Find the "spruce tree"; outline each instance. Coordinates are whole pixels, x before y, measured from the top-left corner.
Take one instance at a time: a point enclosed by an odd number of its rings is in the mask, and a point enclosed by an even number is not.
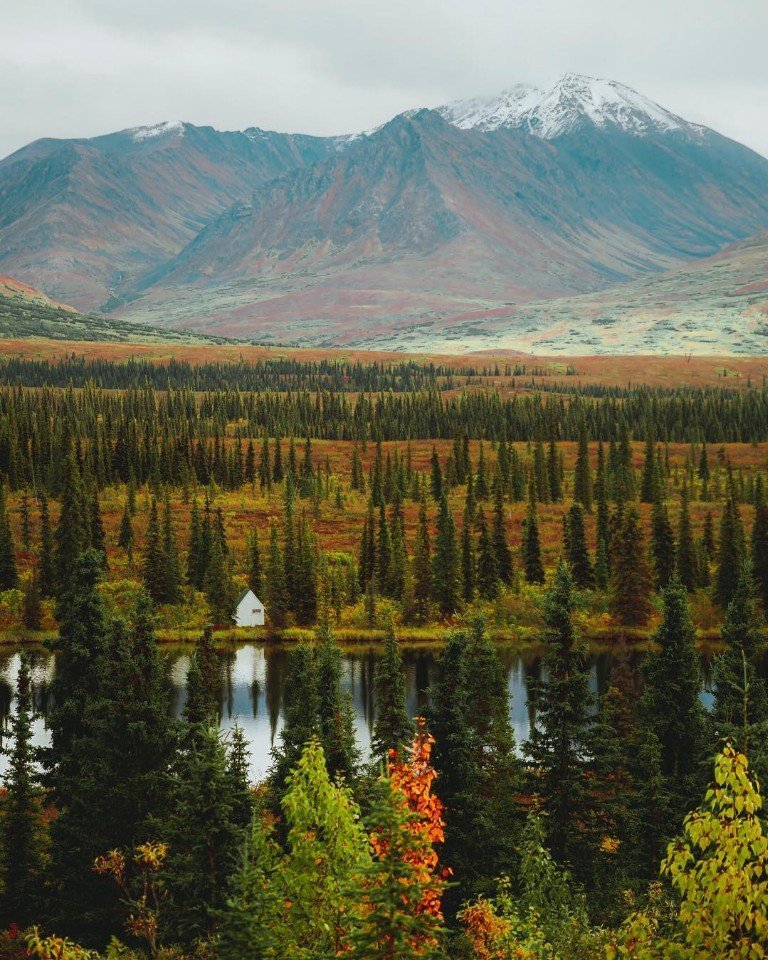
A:
[[[156,643],[151,598],[142,590],[134,606],[129,623],[117,622],[107,633],[102,707],[94,717],[89,736],[90,748],[98,759],[100,772],[91,795],[92,814],[110,826],[109,845],[103,852],[113,848],[130,849],[158,836],[158,821],[168,813],[168,791],[169,775],[177,742],[175,725],[169,722],[171,708],[166,676]]]
[[[270,523],[270,531],[269,548],[265,573],[266,578],[265,591],[265,604],[269,622],[277,628],[281,628],[286,625],[288,617],[288,598],[286,580],[286,572],[282,553],[279,542],[277,529],[274,523]]]
[[[474,486],[475,495],[478,501],[482,502],[487,500],[489,495],[489,489],[484,450],[484,446],[481,440],[479,447],[477,470]]]
[[[18,570],[16,562],[14,539],[12,533],[6,503],[5,484],[0,481],[0,591],[15,588],[18,582]]]
[[[8,764],[3,783],[5,791],[0,822],[0,882],[3,892],[0,908],[0,926],[7,927],[14,923],[22,929],[39,920],[43,852],[40,819],[43,796],[35,766],[32,727],[33,712],[29,656],[23,652],[20,657],[15,699],[16,704],[10,720],[10,747],[6,749]]]
[[[302,643],[291,652],[284,696],[284,721],[279,744],[272,749],[273,763],[270,772],[270,785],[273,795],[279,799],[283,795],[287,778],[301,756],[304,747],[312,737],[318,734],[319,695],[316,651],[311,644]]]
[[[483,509],[480,506],[477,517],[478,539],[477,549],[476,582],[478,593],[483,599],[490,600],[497,596],[499,588],[499,568],[492,538],[487,526]]]
[[[439,459],[436,450],[433,445],[431,459],[431,489],[432,497],[435,502],[439,502],[444,493],[444,485],[442,472]]]
[[[186,571],[186,582],[197,590],[201,589],[202,583],[200,575],[201,565],[202,527],[197,500],[195,499],[191,505]]]
[[[751,534],[751,560],[757,595],[764,611],[768,611],[768,507],[764,495],[761,494],[756,504],[754,521]]]
[[[196,737],[186,739],[186,746],[177,756],[170,782],[171,801],[169,813],[162,826],[162,834],[168,845],[168,856],[163,870],[168,901],[164,906],[164,935],[170,940],[190,944],[209,935],[231,892],[233,870],[246,836],[237,802],[240,791],[233,782],[226,746],[214,727],[202,727]]]
[[[102,562],[106,570],[107,567],[107,560],[106,537],[102,520],[98,492],[94,486],[89,499],[89,516],[88,520],[89,528],[89,546],[97,551],[102,557]]]
[[[514,578],[514,561],[507,534],[503,488],[498,475],[494,482],[493,494],[494,498],[494,505],[491,536],[498,573],[499,580],[506,585],[512,585]]]
[[[578,503],[573,503],[570,508],[566,519],[568,532],[566,556],[575,585],[580,589],[590,589],[594,584],[594,575],[587,545],[582,508]]]
[[[72,565],[85,548],[89,539],[86,530],[86,520],[83,510],[83,493],[79,467],[73,451],[69,450],[63,465],[61,509],[55,533],[54,567],[55,579],[55,594],[59,605],[66,603],[71,582]]]
[[[460,548],[461,552],[461,571],[462,593],[465,603],[471,603],[475,597],[476,587],[476,562],[473,538],[473,523],[466,507],[462,527]]]
[[[554,504],[562,499],[562,488],[560,472],[560,463],[555,439],[552,436],[549,441],[547,459],[547,473],[549,484],[550,499]]]
[[[698,577],[697,566],[697,560],[689,511],[688,494],[687,484],[684,482],[681,494],[678,529],[676,567],[678,576],[681,582],[690,593],[695,589]]]
[[[53,549],[53,544],[47,498],[42,491],[39,497],[39,511],[40,521],[38,566],[41,594],[46,597],[52,596],[55,589],[55,573]]]
[[[459,568],[459,554],[453,517],[448,505],[444,492],[440,499],[437,521],[437,531],[432,566],[432,587],[434,599],[441,614],[449,617],[457,610],[460,597]]]
[[[651,429],[649,428],[647,434],[641,483],[640,498],[642,502],[652,504],[661,498],[661,478],[659,474],[658,459],[656,453],[656,446]]]
[[[144,587],[155,602],[161,604],[166,602],[165,582],[166,578],[166,558],[164,552],[157,503],[153,497],[151,504],[148,525],[145,538],[144,551],[142,570]]]
[[[317,730],[324,754],[328,772],[332,779],[341,778],[351,781],[358,765],[359,756],[355,740],[354,719],[349,695],[342,691],[341,664],[341,652],[328,626],[321,626],[317,632],[317,648],[315,652],[317,693]]]
[[[741,519],[732,486],[725,501],[721,518],[717,557],[717,563],[714,587],[714,601],[725,610],[734,595],[744,557],[744,533]]]
[[[391,750],[400,751],[412,741],[414,728],[406,709],[405,698],[405,684],[402,659],[395,630],[394,622],[390,619],[387,628],[382,654],[378,661],[375,679],[376,717],[371,743],[371,755],[374,761],[385,762]]]
[[[660,769],[667,782],[669,792],[678,798],[678,810],[698,792],[698,778],[704,746],[705,718],[699,695],[701,680],[699,662],[695,647],[695,630],[691,621],[687,593],[676,575],[663,593],[663,619],[654,636],[654,648],[647,655],[643,664],[644,691],[639,704],[639,712],[643,728],[658,739],[660,747]]]
[[[544,642],[547,650],[544,660],[548,679],[536,681],[531,688],[531,702],[536,718],[529,739],[524,748],[533,768],[539,771],[535,788],[542,796],[547,814],[547,842],[557,861],[579,865],[584,844],[577,823],[585,814],[585,743],[590,714],[589,678],[586,663],[586,651],[576,632],[573,622],[573,578],[566,564],[561,561],[546,597]]]
[[[646,623],[651,611],[650,595],[652,584],[651,573],[646,559],[644,542],[637,512],[634,508],[628,508],[624,512],[618,527],[611,541],[611,563],[610,608],[612,613],[621,624],[627,626],[640,626]]]
[[[586,427],[584,424],[579,433],[576,463],[574,477],[574,500],[581,504],[587,512],[591,511],[592,503],[592,479],[589,458],[588,440]]]
[[[510,721],[506,681],[498,653],[489,639],[482,619],[474,619],[470,629],[451,633],[438,663],[437,679],[430,693],[429,728],[435,738],[434,765],[439,774],[435,788],[445,806],[446,830],[442,857],[454,871],[458,885],[445,893],[445,909],[450,915],[463,900],[485,888],[510,859],[517,825],[514,805],[519,773]],[[482,858],[477,856],[478,849],[485,851]]]
[[[767,751],[764,745],[768,726],[768,689],[765,679],[758,674],[756,663],[762,640],[753,594],[754,584],[751,568],[748,563],[743,563],[735,591],[726,611],[722,629],[723,650],[715,659],[713,667],[714,681],[714,700],[712,714],[716,735],[720,741],[730,740],[742,752],[751,756],[753,767],[760,773],[766,772]]]
[[[21,491],[19,508],[20,518],[20,534],[22,549],[26,552],[30,552],[32,545],[32,532],[30,506],[28,490],[25,488]]]
[[[173,526],[170,499],[167,494],[164,503],[162,539],[163,583],[162,589],[164,598],[162,602],[169,603],[178,603],[181,599],[181,571],[177,551],[174,527]]]
[[[522,559],[525,578],[527,583],[538,584],[543,583],[545,578],[541,550],[535,495],[535,491],[532,484],[529,484],[529,492],[527,512],[523,527],[522,546]]]
[[[126,501],[121,518],[118,541],[118,546],[126,552],[129,560],[132,560],[134,536],[130,511]]]
[[[426,502],[423,498],[420,503],[417,533],[413,559],[413,582],[415,615],[418,622],[423,623],[429,621],[432,586],[431,545],[426,506]]]
[[[234,602],[234,590],[229,568],[228,559],[224,553],[220,537],[213,537],[210,558],[204,582],[204,589],[211,613],[216,623],[231,625],[232,621]]]
[[[653,505],[651,525],[651,554],[657,589],[662,589],[666,587],[675,570],[676,558],[676,546],[673,531],[665,505],[658,498]]]
[[[105,935],[114,918],[117,904],[114,894],[92,870],[93,858],[113,848],[113,825],[101,801],[106,787],[104,762],[95,733],[96,725],[106,706],[108,671],[108,628],[98,587],[103,571],[100,555],[91,549],[77,557],[71,569],[67,600],[60,613],[56,673],[51,688],[54,705],[49,715],[51,745],[46,754],[49,783],[58,814],[51,827],[51,863],[48,871],[51,891],[50,914],[61,933],[93,941]]]
[[[261,553],[257,529],[254,527],[249,535],[247,543],[247,568],[248,586],[258,597],[262,592],[263,588],[263,579]]]

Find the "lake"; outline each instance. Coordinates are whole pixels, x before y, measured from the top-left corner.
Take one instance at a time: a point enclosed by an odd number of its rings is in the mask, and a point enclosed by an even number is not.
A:
[[[236,724],[242,728],[250,745],[252,777],[254,781],[263,777],[269,768],[271,747],[278,741],[282,723],[284,694],[290,654],[289,648],[258,643],[247,643],[219,653],[221,677],[221,726],[225,731]],[[364,756],[368,753],[372,729],[375,721],[374,684],[378,654],[374,649],[342,653],[343,685],[351,696],[358,744]],[[501,647],[499,651],[503,664],[510,700],[510,716],[518,745],[528,737],[533,716],[527,704],[529,683],[541,676],[541,658],[531,653],[519,653]],[[403,648],[408,711],[415,717],[424,711],[428,701],[428,690],[435,676],[438,651],[421,648]],[[55,657],[45,650],[37,649],[32,652],[33,699],[35,708],[34,741],[40,745],[48,744],[46,717],[51,703],[50,688],[55,669]],[[176,717],[181,715],[186,698],[185,683],[190,651],[160,648],[167,670],[172,712]],[[19,649],[10,646],[0,649],[0,724],[5,730],[9,720],[19,662]],[[611,659],[609,653],[589,657],[590,687],[595,694],[604,692],[609,675]],[[8,759],[0,754],[0,773],[4,772]],[[703,683],[702,698],[707,703],[710,698]]]

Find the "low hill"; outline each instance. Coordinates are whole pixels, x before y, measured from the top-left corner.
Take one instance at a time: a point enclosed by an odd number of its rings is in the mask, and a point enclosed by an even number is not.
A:
[[[141,342],[204,343],[221,342],[221,340],[181,331],[165,330],[105,317],[79,313],[71,307],[53,300],[39,290],[5,275],[0,274],[0,339],[43,338],[68,341]]]
[[[657,275],[646,276],[591,294],[532,302],[513,309],[464,315],[451,331],[415,331],[392,345],[410,350],[451,349],[451,342],[463,350],[512,349],[542,354],[635,354],[662,353],[724,355],[761,355],[768,351],[768,233],[731,245],[718,254]],[[461,340],[448,340],[460,334]]]

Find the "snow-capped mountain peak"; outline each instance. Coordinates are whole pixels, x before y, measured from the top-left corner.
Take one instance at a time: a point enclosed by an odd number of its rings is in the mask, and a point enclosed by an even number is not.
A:
[[[615,126],[631,134],[642,135],[651,131],[668,132],[678,130],[700,133],[704,129],[689,123],[620,82],[568,73],[546,91],[526,84],[518,84],[495,97],[456,101],[438,109],[444,118],[456,126],[465,129],[495,130],[501,128],[522,128],[544,139],[553,139],[588,123],[597,127]]]
[[[454,125],[462,129],[494,130],[505,126],[517,126],[522,115],[537,106],[543,95],[543,91],[530,84],[518,83],[502,92],[500,95],[491,97],[478,97],[470,99],[454,101],[438,109],[444,118]]]
[[[184,122],[177,120],[172,121],[166,121],[152,125],[133,128],[130,132],[131,138],[134,142],[140,142],[171,134],[183,136],[184,132]]]

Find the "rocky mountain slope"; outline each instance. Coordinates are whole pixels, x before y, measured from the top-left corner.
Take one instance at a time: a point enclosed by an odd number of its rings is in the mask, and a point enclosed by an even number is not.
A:
[[[486,329],[498,337],[526,305],[589,294],[714,255],[725,246],[768,230],[768,161],[747,148],[673,114],[620,83],[568,75],[547,91],[519,85],[496,97],[407,112],[369,133],[343,138],[311,138],[253,131],[228,134],[176,122],[83,141],[39,141],[0,163],[0,267],[83,309],[106,305],[124,318],[275,342],[403,344],[462,340]]]
[[[108,302],[119,302],[121,288],[146,271],[166,261],[192,240],[206,223],[238,201],[249,198],[254,187],[297,166],[315,162],[336,149],[334,140],[278,134],[252,129],[239,133],[225,133],[184,123],[166,123],[83,140],[38,140],[0,162],[0,269],[46,290],[81,309],[96,310]]]
[[[459,333],[472,316],[501,313],[528,301],[592,291],[716,252],[724,245],[768,227],[768,160],[711,131],[679,121],[655,107],[643,113],[634,101],[624,109],[596,90],[588,105],[563,86],[556,110],[551,95],[537,115],[528,96],[524,125],[492,105],[468,121],[469,110],[415,111],[399,117],[313,167],[298,170],[256,189],[252,203],[238,205],[213,222],[173,260],[140,280],[126,315],[148,320],[213,328],[231,334],[312,344],[406,337],[415,331],[429,331],[430,337]],[[601,97],[611,107],[600,113],[593,102]]]

